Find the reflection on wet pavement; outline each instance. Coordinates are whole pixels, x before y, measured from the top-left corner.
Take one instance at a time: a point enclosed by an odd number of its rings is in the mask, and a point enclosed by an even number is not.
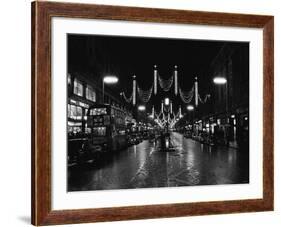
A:
[[[238,151],[240,150],[224,147],[211,147],[200,143],[191,139],[186,139],[181,134],[175,133],[171,133],[171,141],[174,149],[169,152],[161,151],[158,145],[147,140],[137,145],[132,146],[124,150],[109,157],[97,166],[85,167],[81,167],[75,166],[68,169],[68,191],[100,190],[111,189],[141,188],[187,186],[192,185],[236,184],[249,182],[249,162],[248,151]]]

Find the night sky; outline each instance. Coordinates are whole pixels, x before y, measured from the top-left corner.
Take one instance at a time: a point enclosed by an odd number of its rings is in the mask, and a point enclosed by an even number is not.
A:
[[[80,35],[68,35],[68,71],[82,71],[88,73],[97,80],[103,76],[109,74],[116,75],[119,79],[119,84],[113,88],[119,92],[124,91],[128,97],[132,90],[132,75],[137,75],[137,82],[141,88],[145,90],[150,88],[153,83],[153,66],[156,65],[160,76],[167,80],[173,74],[174,66],[178,66],[179,85],[184,91],[189,91],[193,84],[195,75],[197,76],[200,86],[199,92],[203,95],[207,93],[212,79],[212,75],[208,75],[208,70],[211,63],[225,43],[221,41],[213,41],[195,40],[147,38],[139,37],[131,37]],[[159,110],[162,97],[170,97],[174,100],[175,106],[181,103],[179,96],[175,98],[172,93],[161,91],[155,98],[152,94],[152,101]],[[158,91],[161,90],[158,83]]]

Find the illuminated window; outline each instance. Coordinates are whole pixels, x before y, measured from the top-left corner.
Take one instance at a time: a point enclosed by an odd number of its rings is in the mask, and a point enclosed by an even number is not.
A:
[[[68,107],[67,111],[67,115],[70,119],[71,106],[69,103],[67,106]]]
[[[94,102],[96,102],[96,93],[93,88],[89,85],[87,85],[86,90],[86,99],[90,100]]]
[[[82,120],[82,108],[77,106],[76,107],[76,119],[78,120]]]
[[[94,127],[92,132],[93,136],[106,136],[106,127]]]
[[[82,118],[82,108],[78,106],[68,104],[68,117],[72,119],[81,120]]]
[[[89,105],[82,102],[78,102],[78,105],[85,108],[89,108]]]
[[[83,96],[83,86],[81,82],[76,79],[74,81],[74,92],[73,90],[74,94],[75,94],[79,96]]]
[[[107,114],[106,108],[94,108],[90,110],[90,115],[94,116],[99,115],[103,115]]]
[[[74,122],[68,121],[68,132],[77,133],[82,131],[82,123],[76,122]]]

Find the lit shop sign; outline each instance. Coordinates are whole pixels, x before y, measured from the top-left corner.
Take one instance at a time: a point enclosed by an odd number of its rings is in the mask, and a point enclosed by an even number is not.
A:
[[[68,126],[82,126],[82,123],[80,122],[72,122],[68,121]]]
[[[88,128],[89,127],[95,127],[106,126],[110,125],[110,116],[106,115],[108,116],[88,116],[87,121]]]
[[[78,106],[84,107],[85,108],[89,108],[89,105],[79,101],[76,101],[72,99],[70,99],[70,103],[74,104]]]

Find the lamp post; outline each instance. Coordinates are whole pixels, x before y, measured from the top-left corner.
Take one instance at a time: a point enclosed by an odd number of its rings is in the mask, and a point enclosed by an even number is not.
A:
[[[103,76],[102,85],[102,95],[103,105],[104,103],[104,90],[105,84],[116,84],[118,82],[118,78],[115,76],[105,76],[104,78]]]
[[[192,127],[191,131],[192,129],[192,134],[193,132],[193,117],[194,119],[193,115],[194,111],[193,113],[194,109],[194,106],[192,105],[188,105],[187,108],[188,112],[192,112],[191,117]],[[190,116],[189,117],[190,119]]]
[[[215,77],[213,80],[213,82],[217,85],[225,85],[226,100],[225,102],[226,108],[225,106],[226,116],[226,124],[228,124],[228,92],[227,79],[224,77]],[[227,130],[225,127],[224,134],[224,139],[226,142],[228,146]]]
[[[223,77],[217,76],[219,77],[215,77],[213,80],[213,82],[217,85],[225,85],[226,101],[226,106],[225,111],[226,109],[226,115],[228,112],[228,94],[227,79],[224,77]]]
[[[144,105],[139,105],[137,108],[138,112],[137,113],[137,121],[139,122],[144,121],[145,123],[146,119],[144,116],[145,116],[146,106]]]

